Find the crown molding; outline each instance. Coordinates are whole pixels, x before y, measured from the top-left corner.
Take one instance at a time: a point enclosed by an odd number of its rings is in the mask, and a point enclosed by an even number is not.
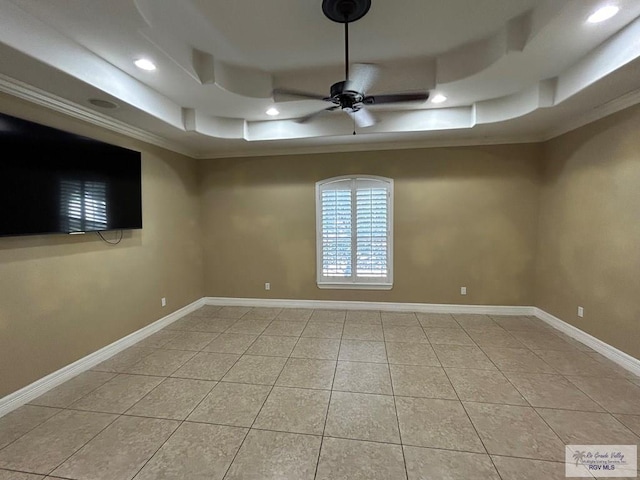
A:
[[[568,122],[560,124],[553,128],[547,130],[541,137],[541,141],[545,142],[589,124],[608,116],[640,103],[640,88],[639,88],[598,106],[581,115],[577,116]]]
[[[291,147],[243,149],[237,149],[231,152],[212,151],[207,153],[197,153],[164,138],[87,108],[0,73],[0,91],[52,110],[149,144],[153,145],[196,159],[219,159],[312,154],[400,150],[428,148],[460,147],[533,143],[543,143],[615,113],[640,103],[640,89],[634,90],[594,108],[582,115],[577,116],[570,121],[562,123],[546,131],[509,137],[499,136],[468,137],[443,139],[430,139],[411,141],[391,141],[387,142]]]
[[[295,147],[240,149],[230,152],[222,152],[196,153],[163,138],[72,102],[0,73],[0,91],[49,109],[138,140],[196,159],[218,159],[330,153],[340,153],[418,149],[423,148],[434,148],[527,143],[535,143],[545,140],[538,135],[530,135],[513,137],[495,136],[420,140],[407,142],[397,141],[374,143],[327,145],[319,145],[304,147]]]
[[[151,133],[87,108],[0,73],[0,91],[49,109],[138,140],[184,155],[194,158],[194,152],[167,140],[160,136]]]

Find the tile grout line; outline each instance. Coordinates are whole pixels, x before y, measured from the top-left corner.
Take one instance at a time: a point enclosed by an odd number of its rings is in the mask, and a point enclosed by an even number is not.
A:
[[[613,413],[606,411],[600,411],[577,409],[525,405],[512,403],[504,403],[475,400],[464,400],[464,402],[469,403],[488,405],[520,407],[529,408],[551,410],[562,412],[566,412],[607,414],[612,416],[621,415],[640,416],[633,414]],[[117,413],[101,410],[95,410],[67,407],[59,410],[117,415],[130,417],[153,418],[168,420],[181,421],[180,419],[147,415],[135,413],[129,413],[129,409],[123,413]],[[264,384],[240,382],[219,381],[213,380],[172,377],[167,377],[168,379],[175,378],[183,380],[204,381],[216,384],[210,390],[205,397],[219,384],[245,385],[252,386],[272,386],[269,384]],[[307,390],[313,392],[329,392],[330,390],[326,388],[314,388],[298,386],[284,385],[274,385],[279,388],[290,389]],[[433,400],[456,400],[449,398],[445,398],[438,396],[395,395],[398,398],[422,399]],[[344,393],[350,393],[368,395],[374,395],[384,397],[392,397],[394,395],[381,393],[344,390],[338,390],[334,389],[333,391]],[[185,420],[186,421],[196,423],[204,423],[234,426],[230,424],[203,421]],[[430,366],[425,366],[429,368],[441,368]],[[377,363],[372,365],[386,365]],[[412,367],[416,365],[407,365]]]
[[[54,471],[68,461],[70,458],[81,450],[89,443],[119,419],[123,415],[119,414],[115,414],[115,418],[104,427],[101,429],[87,441],[81,445],[78,449],[75,450],[61,462],[48,472],[45,476],[51,475]],[[93,411],[89,413],[94,413]]]
[[[174,435],[177,430],[184,424],[184,420],[182,420],[165,440],[160,445],[135,473],[133,477],[131,478],[135,478],[140,472],[151,460],[157,453]],[[185,362],[178,367],[168,376],[166,376],[164,380],[159,384],[142,397],[142,398],[133,404],[129,409],[125,410],[125,414],[127,412],[126,411],[132,408],[144,398],[154,390],[168,378],[172,378],[170,375],[171,375],[181,368],[185,364],[197,355],[197,353],[196,353]],[[107,426],[109,426],[114,423],[118,419],[124,416],[127,416],[122,413],[110,424]],[[88,444],[90,442],[86,442],[88,443],[84,445],[79,449],[75,451],[73,455],[78,452]],[[234,362],[234,366],[237,362],[241,357],[241,356]],[[98,433],[102,433],[108,427],[104,427],[106,428],[102,430]],[[198,403],[198,405],[207,397],[206,396]],[[213,390],[217,384],[213,386],[209,392]],[[90,440],[92,440],[98,436],[96,435]],[[64,460],[66,462],[71,456]],[[63,464],[60,464],[57,468]],[[207,317],[203,317],[201,318],[205,318]],[[52,472],[56,470],[54,468],[54,470]],[[237,323],[236,321],[234,324]]]
[[[537,417],[541,419],[543,423],[547,426],[560,441],[566,447],[568,445],[556,431],[556,430],[551,427],[551,426],[534,407],[533,410],[537,416]],[[566,465],[566,462],[558,462],[564,464]],[[586,477],[589,478],[594,478],[592,477]]]
[[[181,420],[176,427],[171,433],[158,447],[135,473],[132,478],[138,475],[142,469],[146,466],[162,447],[173,437],[177,430],[181,427],[185,420]],[[170,375],[165,377],[161,382],[148,392],[141,398],[132,405],[123,413],[118,418],[125,416],[127,411],[131,409],[145,398],[152,392],[168,379],[175,378],[170,376],[181,368],[185,364],[197,355],[199,351],[178,367]],[[177,421],[174,419],[159,419],[166,421]],[[199,403],[206,398],[206,394],[203,398]],[[209,392],[217,385],[216,383]],[[148,418],[147,416],[142,418]],[[149,418],[155,418],[154,416]],[[129,415],[130,417],[133,415]]]
[[[69,406],[85,397],[94,392],[116,377],[119,373],[111,373],[112,377],[110,378],[94,388],[72,401]],[[38,397],[25,405],[32,406],[52,408],[57,408],[64,409],[67,407],[60,407],[49,405],[32,403],[41,397]],[[74,379],[83,374],[87,372],[92,372],[91,369],[83,372],[64,383],[59,386],[65,385],[69,381]],[[111,372],[93,372],[94,373],[109,373]]]
[[[496,473],[501,480],[503,475],[501,475],[490,454],[484,442],[471,418],[464,404],[460,398],[457,391],[453,385],[450,378],[447,373],[443,368],[447,377],[462,408],[467,418],[483,447],[487,456],[489,459]]]
[[[607,415],[616,421],[620,426],[639,439],[640,439],[640,435],[638,435],[616,418],[614,414],[590,397],[586,392],[582,392],[590,399],[605,410],[604,412],[598,412],[578,410],[561,409],[549,407],[532,407],[535,412],[538,416],[551,430],[560,440],[564,445],[568,445],[565,441],[547,421],[541,414],[538,409],[552,410],[566,412],[573,412],[594,414],[602,414]],[[579,387],[571,382],[578,390],[582,391]],[[564,374],[560,376],[564,378]],[[592,378],[598,378],[597,376]],[[623,415],[622,413],[617,415]]]
[[[532,409],[535,413],[544,423],[556,436],[562,443],[566,445],[566,444],[558,434],[548,423],[536,409],[515,385],[511,381],[493,361],[486,353],[482,347],[480,347],[485,354],[496,367],[498,370],[521,396],[527,403],[528,407]],[[527,345],[523,344],[528,350],[532,352],[546,364],[548,365],[559,374],[561,375],[559,371],[554,367],[545,362],[544,359],[537,355],[535,351],[529,348]]]
[[[313,479],[316,480],[318,472],[324,441],[330,408],[332,399],[333,391],[337,369],[338,362],[340,357],[340,352],[342,345],[342,338],[344,334],[344,330],[346,323],[346,312],[345,315],[345,320],[343,324],[338,351],[335,362],[333,377],[332,378],[329,399],[327,406],[321,439],[318,454],[318,458],[316,462],[316,466]]]
[[[573,410],[553,408],[543,407],[532,407],[536,412],[547,424],[556,434],[560,440],[564,442],[560,436],[548,423],[540,413],[538,409],[550,410],[562,412],[570,412],[581,413],[594,414],[607,415],[613,419],[624,429],[629,433],[634,436],[640,440],[640,436],[638,435],[614,416],[616,415],[608,411],[600,412],[587,411],[577,410]],[[623,414],[617,414],[620,415],[625,415]]]
[[[220,382],[216,382],[211,388],[195,406],[188,413],[183,420],[179,421],[179,424],[173,431],[165,440],[153,453],[135,473],[132,478],[133,480],[155,456],[162,448],[175,434],[178,430],[185,422],[188,417],[204,400],[218,384]],[[150,394],[164,382],[163,381],[127,410],[130,410],[134,407]],[[122,415],[126,417],[126,412]],[[168,420],[176,420],[174,419],[165,419]],[[176,377],[166,377],[168,378],[174,378]],[[152,418],[158,418],[156,417],[149,417]],[[133,414],[128,416],[134,416]]]
[[[286,360],[279,373],[271,386],[271,387],[260,407],[250,426],[249,426],[245,435],[243,439],[235,453],[223,475],[222,480],[226,478],[245,442],[261,412],[265,405],[284,369],[286,365]],[[300,339],[301,338],[299,336],[292,350],[292,353]],[[278,315],[282,312],[282,308],[278,314]],[[274,321],[273,319],[269,325]],[[268,325],[263,331],[267,329]]]
[[[585,391],[573,382],[571,380],[569,377],[575,376],[587,378],[608,378],[606,377],[595,377],[574,375],[570,375],[560,374],[563,378],[570,382],[571,386],[572,385],[600,407],[607,413],[611,415],[615,415],[616,414],[620,415],[624,415],[624,413],[617,413],[611,411],[595,399]],[[631,385],[635,385],[635,384],[627,379],[628,383],[631,383]],[[545,407],[538,407],[541,408],[547,408]],[[629,415],[634,415],[633,413]]]
[[[566,447],[567,444],[559,434],[552,427],[542,415],[539,413],[535,407],[533,409],[536,414],[548,427],[558,438]],[[611,413],[607,409],[581,389],[567,378],[567,380],[590,399],[603,408],[606,412],[608,414],[615,419]],[[555,370],[564,378],[567,377],[556,368],[551,365],[548,365]],[[534,351],[532,352],[545,363],[548,364],[548,363]],[[620,423],[620,422],[616,419]]]
[[[527,403],[528,405],[529,406],[524,408],[530,408],[535,412],[536,416],[542,420],[543,422],[563,444],[566,445],[566,444],[558,434],[548,423],[532,405],[520,391],[509,379],[495,363],[486,353],[481,347],[480,347],[485,354],[498,370],[507,381],[516,389]],[[537,357],[540,358],[546,365],[547,363],[541,357]],[[552,369],[556,370],[553,366],[549,365]],[[531,352],[533,350],[527,349]],[[535,352],[533,352],[534,354],[535,356]],[[464,409],[464,405],[463,403],[463,407]],[[492,462],[493,464],[493,460],[492,458]],[[466,412],[466,407],[465,410]],[[468,416],[468,411],[467,414]],[[495,463],[494,466],[495,468]]]
[[[0,452],[14,443],[26,435],[61,413],[65,410],[65,408],[55,407],[45,407],[37,405],[32,405],[26,404],[29,406],[34,406],[40,408],[55,408],[59,410],[51,416],[47,418],[22,434],[21,434],[16,438],[1,448],[0,447]]]
[[[471,400],[464,400],[465,403],[488,405],[518,407],[549,410],[560,412],[609,415],[615,418],[616,415],[626,415],[636,417],[640,416],[635,414],[612,413],[607,411],[600,411],[552,407],[536,406],[508,403],[501,403],[485,401]],[[67,407],[59,410],[66,411],[95,413],[144,418],[179,421],[181,420],[174,418],[155,416],[133,413],[117,413],[99,410],[92,410]],[[209,395],[214,388],[220,383],[237,385],[260,386],[270,386],[272,385],[249,383],[194,379],[188,379],[186,380],[205,381],[216,383],[207,394],[205,397]],[[394,395],[398,398],[423,399],[430,400],[455,400],[455,399],[432,396],[398,395]],[[314,388],[285,385],[275,385],[276,387],[286,389],[308,390],[314,392],[329,392],[329,389]],[[355,391],[339,390],[332,390],[342,393],[350,393],[368,395],[374,395],[384,397],[393,397],[388,394]],[[198,420],[183,420],[192,423],[200,423],[217,425],[238,426],[236,425]],[[260,428],[263,430],[271,430],[266,428]],[[375,365],[385,365],[383,364],[372,364]],[[365,441],[374,441],[372,440],[362,440]],[[440,368],[438,367],[429,367],[432,368]]]
[[[387,369],[389,373],[389,377],[391,388],[394,406],[397,428],[398,426],[398,430],[400,445],[400,449],[402,454],[405,476],[405,478],[409,478],[408,474],[408,470],[405,453],[405,449],[402,437],[402,433],[401,431],[398,412],[395,392],[393,378],[391,374],[391,367],[388,362],[389,358],[388,359],[387,345],[386,338],[384,334],[384,326],[382,327],[383,335],[383,342],[385,349],[385,355],[387,358]]]
[[[173,332],[177,332],[176,336],[186,333],[216,333],[216,336],[200,350],[186,350],[166,348],[166,345],[170,343],[172,339],[169,340],[164,344],[158,347],[144,347],[154,351],[163,350],[173,350],[195,352],[194,354],[186,363],[199,353],[223,353],[221,352],[208,352],[203,349],[221,335],[226,332],[242,319],[250,311],[250,309],[234,321],[235,322],[221,332],[199,331],[196,332],[187,330],[170,330]],[[136,375],[163,378],[160,384],[159,384],[151,390],[129,408],[130,409],[141,401],[168,379],[171,378],[184,378],[182,377],[177,377],[157,375],[150,375],[146,374],[108,371],[104,373],[109,373],[113,374],[112,378],[88,392],[87,392],[73,402],[72,404],[91,394],[93,392],[119,375]],[[338,352],[338,358],[336,361],[334,368],[334,372],[330,392],[329,402],[326,413],[320,448],[318,455],[318,460],[316,464],[316,476],[320,458],[322,447],[322,442],[325,436],[325,432],[328,419],[328,413],[332,394],[334,390],[335,377],[337,370],[337,366],[342,345],[344,338],[344,333],[346,325],[346,318],[342,325],[342,332]],[[274,389],[277,381],[280,377],[283,371],[287,361],[291,358],[298,358],[291,356],[292,351],[288,357],[284,357],[276,355],[265,355],[263,356],[286,358],[285,364],[276,378],[276,382],[270,386],[271,388],[252,424],[248,429],[242,442],[229,466],[225,475],[226,476],[230,467],[235,459],[245,440],[256,421],[265,404],[267,399]],[[61,465],[65,463],[68,459],[82,449],[89,443],[120,418],[124,416],[135,417],[152,418],[164,420],[176,420],[174,419],[162,419],[158,417],[146,417],[142,415],[128,415],[126,410],[124,413],[116,414],[116,418],[85,443],[81,447],[76,450],[60,464],[52,470],[52,472]],[[58,415],[64,410],[75,411],[96,412],[91,410],[80,410],[67,407],[60,408],[58,407],[50,407],[45,405],[29,404],[30,405],[36,407],[56,408],[60,410],[50,417],[29,430],[13,441],[6,445],[3,449],[7,447],[27,434]],[[182,425],[186,422],[188,417],[204,400],[219,383],[224,383],[219,379],[209,391],[191,410],[185,419],[180,421],[179,425],[146,462],[145,465],[154,457],[158,450],[160,450]],[[558,438],[561,438],[555,431],[544,419],[536,409],[510,380],[506,376],[502,370],[489,358],[490,361],[514,389],[518,391],[527,404],[527,406],[535,410],[537,414]],[[615,419],[619,422],[612,412],[610,411],[595,400],[586,392],[569,380],[566,375],[560,372],[554,367],[550,365],[553,370],[558,373],[550,373],[547,375],[559,375],[568,381],[579,391],[585,394],[585,396],[604,409],[604,413]],[[275,318],[271,319],[262,331],[258,334],[249,347],[244,351],[246,352],[255,341],[262,336],[289,337],[297,337],[294,348],[302,338],[326,338],[324,337],[302,337],[302,332],[299,336],[285,335],[269,335],[264,333],[274,321],[277,321],[278,317],[277,315]],[[394,399],[394,407],[396,410],[396,419],[398,423],[399,435],[401,436],[399,425],[399,421],[397,412],[396,397],[393,387],[393,380],[390,374],[391,365],[390,365],[388,360],[386,340],[384,333],[384,324],[382,324],[383,337],[383,341],[387,358],[387,362],[385,363],[389,372],[392,390],[392,395]],[[419,320],[418,321],[427,338],[427,342],[431,347],[434,352],[437,359],[440,364],[440,368],[444,371],[450,383],[452,383],[446,369],[442,365],[435,349],[433,349],[433,345],[426,334],[425,328]],[[529,346],[523,344],[523,350],[531,351],[546,364],[548,364],[544,359],[537,354],[536,350],[531,349]],[[567,411],[575,411],[582,412],[582,410],[575,410],[551,407],[550,410]],[[487,402],[468,402],[471,403],[483,403],[497,405],[509,405],[511,404]],[[631,385],[635,385],[634,382],[627,378],[620,376],[616,376],[617,379],[624,379]],[[482,346],[472,339],[473,343],[488,357]],[[227,371],[228,372],[246,353],[245,353],[239,355],[239,357]],[[312,390],[327,391],[324,389],[318,389],[302,387],[289,387],[292,388],[299,388]],[[499,457],[522,458],[528,458],[530,457],[518,457],[507,455],[495,455]],[[556,462],[552,460],[549,460],[530,458],[536,460],[564,464],[564,462]],[[134,365],[140,362],[149,355],[153,354],[153,352],[142,357],[135,362]],[[202,319],[219,318],[215,317],[202,316],[197,318]],[[458,394],[457,390],[453,387],[459,402],[462,403]],[[310,322],[310,319],[304,323],[303,331]],[[256,429],[254,430],[277,431],[279,430],[261,429]],[[476,432],[486,450],[484,444],[476,429]],[[253,320],[260,321],[264,319],[255,318],[257,319],[246,319],[249,320]],[[511,332],[503,328],[499,325],[502,329],[511,335]],[[378,362],[360,362],[365,363],[379,364]],[[195,423],[201,423],[210,424],[209,422],[192,422]],[[470,421],[471,420],[465,408],[465,412]],[[406,459],[405,460],[405,472],[407,472]],[[177,372],[184,364],[175,369]],[[244,383],[242,382],[223,382],[226,383]],[[462,326],[462,330],[468,335],[468,333]],[[403,447],[402,438],[399,446]],[[188,378],[188,380],[200,380],[193,378]],[[320,324],[325,324],[328,322],[317,322]],[[599,376],[593,377],[585,376],[591,378],[599,378]],[[493,460],[487,450],[487,454],[493,461]],[[398,343],[412,343],[410,342],[395,342]],[[414,397],[417,398],[431,398],[429,397]],[[284,309],[281,309],[279,315],[281,314]],[[459,367],[447,367],[450,368],[461,368]],[[105,413],[114,414],[111,412],[103,412]],[[375,442],[378,443],[387,443],[389,442]],[[238,335],[243,333],[241,332],[237,332]],[[473,426],[475,430],[475,425],[471,422]],[[285,432],[286,433],[296,433],[294,432]],[[433,448],[431,447],[421,447],[424,448]],[[101,371],[92,369],[92,371]],[[348,439],[352,441],[357,439]],[[361,440],[365,442],[370,440]],[[388,445],[394,445],[392,442]],[[403,450],[403,459],[404,457],[404,448]],[[460,451],[451,449],[451,451]],[[140,470],[135,474],[138,475]],[[519,407],[523,405],[515,405]],[[449,449],[441,449],[445,451]],[[454,320],[455,322],[455,317],[452,316]],[[236,333],[236,332],[227,332],[230,333]],[[541,408],[548,408],[546,407],[538,407]],[[287,320],[280,320],[284,322]],[[557,351],[564,351],[559,349]],[[490,348],[493,346],[487,346]],[[580,351],[578,348],[576,351]],[[502,348],[498,346],[497,348]],[[555,349],[550,350],[555,351]]]
[[[445,375],[450,383],[453,390],[469,422],[473,428],[475,433],[482,445],[496,473],[501,480],[502,476],[499,471],[484,442],[470,416],[456,389],[447,372],[443,366],[443,369]],[[487,356],[492,363],[491,359]],[[497,368],[495,364],[493,365]],[[455,321],[455,315],[454,318]]]
[[[154,457],[158,452],[174,435],[177,430],[183,425],[190,414],[198,407],[220,382],[221,381],[217,381],[216,383],[209,391],[197,404],[189,413],[179,424],[169,436],[144,463],[138,470],[135,474],[133,478],[135,478]],[[220,336],[220,334],[227,330],[240,321],[250,310],[244,313],[246,314],[241,315],[237,320],[226,329],[222,332],[218,334],[216,338]],[[229,371],[233,368],[244,354],[240,354],[236,360],[231,366],[225,373],[222,377]],[[250,429],[247,429],[243,438],[243,443],[247,436]],[[259,335],[254,340],[247,348],[247,349],[258,339]],[[183,364],[174,371],[171,375],[181,368],[184,364]],[[215,338],[210,341],[204,348],[208,345],[215,340]],[[185,364],[193,358],[196,356],[194,354]],[[130,409],[142,400],[141,399],[133,405]],[[177,378],[175,377],[170,377],[170,376],[166,378]],[[147,395],[152,392],[151,391],[147,393]],[[201,349],[198,353],[202,352]],[[204,318],[209,318],[207,317],[201,317]],[[154,388],[152,391],[156,389]],[[235,460],[235,455],[234,458]]]
[[[491,358],[479,344],[478,346],[489,360],[496,368],[497,370],[508,383],[510,385],[514,388],[526,403],[526,406],[533,408],[533,406],[529,401],[517,387],[511,381],[504,372]],[[491,403],[490,401],[485,403]],[[482,403],[481,401],[477,403]],[[518,406],[517,404],[513,406]],[[508,405],[510,404],[505,404]]]
[[[478,346],[478,347],[482,349],[481,346],[474,341],[474,344]],[[525,349],[530,350],[532,350],[525,345],[524,344]],[[347,323],[343,323],[343,333],[344,331],[344,327],[346,324]],[[499,369],[498,369],[503,375],[504,377],[504,373]],[[298,338],[299,340],[302,336],[302,333]],[[312,337],[315,338],[324,338],[322,337]],[[529,402],[528,402],[525,397],[525,402],[526,400],[529,405]],[[386,348],[386,341],[385,343],[385,350]],[[294,358],[290,356],[289,356],[288,358]],[[335,375],[335,368],[334,370],[334,377]],[[308,325],[308,321],[307,323],[304,325]],[[325,425],[326,423],[326,417],[325,419]],[[466,332],[467,331],[463,329],[463,331],[464,331]],[[263,335],[264,335],[264,333],[260,334]],[[367,363],[371,363],[369,362],[364,362]],[[423,326],[423,330],[424,332],[424,328]],[[518,391],[517,389],[516,387],[516,391]],[[333,391],[333,387],[332,390],[330,391]],[[509,383],[511,383],[510,380]],[[388,361],[387,364],[388,366]],[[489,403],[491,402],[486,402]],[[509,333],[508,331],[507,333]],[[309,338],[311,338],[310,336]],[[337,366],[337,363],[336,364]]]
[[[268,398],[270,394],[273,389],[273,385],[269,393],[265,397],[264,401],[262,402],[261,406],[250,427],[248,427],[244,436],[230,462],[222,478],[224,479],[228,473],[236,458],[251,430],[251,429]],[[235,365],[245,354],[248,349],[252,346],[262,333],[261,333],[256,336],[256,339],[245,349],[245,353],[241,354],[237,361],[233,364]],[[263,332],[269,327],[274,320],[273,320],[261,331]],[[278,315],[282,312],[282,308],[278,314]],[[232,366],[227,372],[227,373],[231,370]],[[225,373],[222,378],[227,374]],[[277,319],[277,314],[276,317]],[[284,365],[283,368],[284,370]],[[275,386],[275,381],[274,384]]]

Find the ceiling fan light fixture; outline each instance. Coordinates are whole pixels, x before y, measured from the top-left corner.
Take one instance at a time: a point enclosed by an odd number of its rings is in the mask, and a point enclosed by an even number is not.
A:
[[[599,23],[609,19],[616,15],[619,11],[619,7],[614,5],[607,5],[600,8],[590,15],[587,20],[588,23]]]
[[[146,71],[152,71],[156,70],[156,65],[150,60],[145,58],[141,58],[134,61],[134,64],[139,68]]]
[[[266,114],[270,116],[276,116],[280,114],[279,110],[278,109],[274,107],[270,107],[270,108],[266,110]]]
[[[445,95],[441,94],[437,94],[430,100],[435,104],[439,104],[444,102],[448,99],[447,98]]]

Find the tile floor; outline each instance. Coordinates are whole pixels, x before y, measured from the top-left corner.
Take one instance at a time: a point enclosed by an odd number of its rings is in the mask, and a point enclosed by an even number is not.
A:
[[[225,307],[206,306],[0,419],[0,480],[72,479],[111,480],[129,479],[322,480],[464,480],[468,479],[537,480],[564,479],[564,444],[640,444],[640,379],[584,346],[531,317],[435,314],[394,312]]]

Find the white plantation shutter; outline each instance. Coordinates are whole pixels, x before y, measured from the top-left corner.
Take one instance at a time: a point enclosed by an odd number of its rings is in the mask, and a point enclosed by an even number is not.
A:
[[[352,225],[351,214],[352,206],[350,189],[337,188],[323,191],[321,200],[322,204],[322,276],[329,277],[347,278],[351,276],[352,270],[352,241],[351,237]]]
[[[356,192],[356,242],[357,246],[356,255],[356,276],[361,277],[370,277],[383,278],[387,276],[387,261],[388,245],[387,241],[388,231],[387,213],[388,199],[387,189],[378,187],[362,187],[358,186]]]
[[[356,177],[337,177],[320,182],[316,185],[317,195],[317,212],[318,286],[328,288],[390,288],[392,283],[392,180],[381,177],[360,176]]]

